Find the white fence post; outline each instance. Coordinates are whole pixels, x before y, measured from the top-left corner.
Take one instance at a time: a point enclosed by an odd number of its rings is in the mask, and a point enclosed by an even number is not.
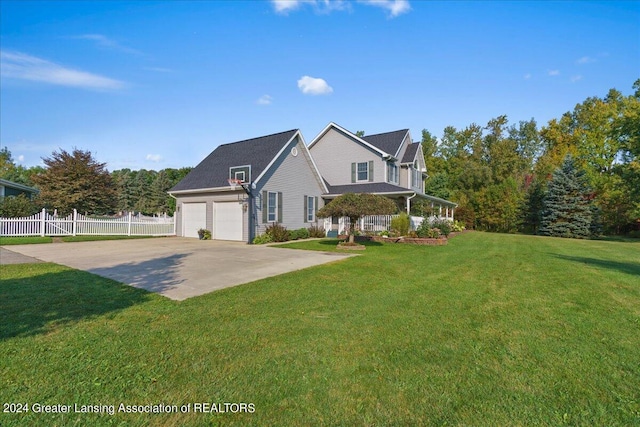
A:
[[[131,236],[131,232],[132,216],[131,212],[129,212],[128,215],[128,223],[127,236]]]
[[[72,233],[73,236],[76,236],[77,228],[77,211],[74,207],[73,214]]]
[[[44,207],[41,212],[41,219],[40,223],[41,231],[41,237],[45,237],[45,224],[46,210]]]

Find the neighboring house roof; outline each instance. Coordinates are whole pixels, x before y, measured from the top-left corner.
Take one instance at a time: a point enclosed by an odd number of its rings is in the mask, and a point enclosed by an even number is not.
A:
[[[220,145],[191,171],[188,175],[168,192],[175,192],[200,189],[222,188],[228,186],[229,168],[238,166],[251,165],[251,175],[254,182],[258,179],[284,147],[299,131],[295,129],[284,132],[246,140]]]
[[[408,145],[406,150],[401,161],[401,163],[413,163],[414,161],[420,145],[420,143],[412,143]]]
[[[365,141],[386,153],[388,153],[395,157],[398,153],[406,136],[409,131],[408,129],[401,130],[365,136],[362,137]]]
[[[11,188],[21,191],[31,193],[38,193],[39,191],[38,189],[28,186],[11,181],[3,179],[0,179],[0,185],[4,187]]]

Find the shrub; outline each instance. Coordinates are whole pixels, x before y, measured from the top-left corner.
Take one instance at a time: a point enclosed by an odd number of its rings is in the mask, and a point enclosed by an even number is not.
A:
[[[427,219],[424,219],[416,231],[418,237],[425,238],[439,238],[443,231],[437,226],[441,225],[438,220],[431,222]]]
[[[253,244],[262,244],[271,243],[272,241],[272,236],[266,233],[264,234],[262,234],[255,237],[253,241]]]
[[[431,228],[430,221],[426,218],[423,219],[423,220],[416,230],[417,235],[421,238],[425,238],[428,237],[429,232]]]
[[[451,221],[450,221],[446,219],[436,219],[431,225],[432,228],[437,228],[439,229],[441,234],[445,236],[449,235],[451,231],[452,225]]]
[[[410,218],[404,211],[400,215],[392,219],[391,224],[391,229],[400,236],[404,236],[408,233],[410,225]]]
[[[288,230],[283,226],[277,223],[274,223],[266,228],[265,233],[270,235],[273,242],[287,242],[290,238],[290,234]]]
[[[197,231],[198,235],[201,240],[210,240],[212,236],[211,231],[206,229],[202,229],[202,228]]]
[[[39,210],[35,203],[23,194],[15,196],[0,197],[0,217],[6,218],[27,217],[37,213]]]
[[[299,228],[301,229],[296,230],[300,239],[308,239],[310,234],[308,229],[304,228]]]
[[[309,237],[316,238],[324,238],[325,236],[325,232],[323,228],[316,226],[312,226],[308,228]]]
[[[456,220],[456,221],[453,222],[451,229],[454,232],[460,232],[465,230],[466,228],[464,223]]]

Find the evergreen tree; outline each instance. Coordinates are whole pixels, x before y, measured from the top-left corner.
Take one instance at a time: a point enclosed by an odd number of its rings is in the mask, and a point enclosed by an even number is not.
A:
[[[577,167],[573,158],[568,155],[564,160],[562,166],[555,171],[549,184],[547,193],[544,199],[541,226],[538,234],[558,237],[581,238],[587,238],[591,236],[593,231],[597,229],[597,223],[594,218],[590,192],[586,184],[585,172]]]

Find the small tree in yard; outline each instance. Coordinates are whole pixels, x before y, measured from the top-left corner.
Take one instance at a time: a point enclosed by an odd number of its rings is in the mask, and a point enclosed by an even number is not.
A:
[[[317,215],[320,219],[333,216],[340,217],[346,216],[350,219],[349,242],[354,244],[354,237],[355,225],[362,216],[369,215],[390,215],[396,212],[397,208],[394,202],[389,199],[382,196],[364,193],[360,194],[352,193],[347,193],[337,197],[318,211]]]
[[[576,166],[574,160],[567,155],[561,167],[554,172],[553,177],[549,184],[547,193],[543,200],[543,209],[539,234],[550,236],[576,238],[589,238],[597,228],[597,214],[594,219],[594,207],[589,196],[590,192],[586,184],[585,173]]]

